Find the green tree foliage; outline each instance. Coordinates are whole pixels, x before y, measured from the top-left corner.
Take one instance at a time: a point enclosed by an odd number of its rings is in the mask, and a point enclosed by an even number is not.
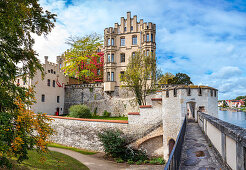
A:
[[[52,131],[45,121],[46,117],[41,114],[37,117],[31,111],[27,110],[25,106],[33,103],[32,96],[33,98],[33,92],[27,89],[17,86],[14,82],[17,75],[22,75],[24,80],[28,74],[31,79],[37,70],[42,70],[42,66],[37,58],[37,54],[33,49],[34,40],[32,35],[46,35],[51,31],[54,26],[55,14],[52,14],[48,11],[43,11],[42,7],[39,5],[37,0],[1,0],[0,3],[0,97],[1,95],[0,105],[0,166],[9,165],[7,157],[15,156],[20,161],[27,158],[27,150],[32,148],[35,144],[39,150],[45,149],[46,134],[49,135]],[[33,130],[37,130],[37,135],[33,135]],[[48,130],[45,134],[39,129]],[[21,64],[21,68],[17,67],[17,64]]]
[[[188,85],[192,84],[192,83],[189,76],[187,74],[181,73],[177,73],[173,78],[168,80],[168,84],[181,84]]]
[[[128,65],[124,75],[121,75],[120,79],[122,82],[122,87],[126,87],[133,91],[135,93],[137,101],[139,105],[146,105],[146,97],[149,92],[154,88],[153,84],[155,77],[154,75],[156,70],[156,61],[154,56],[152,55],[145,55],[145,53],[141,51],[139,51],[135,53],[135,55],[130,57]]]
[[[89,108],[87,107],[89,106],[83,105],[74,105],[70,107],[69,110],[69,115],[70,117],[81,118],[88,118],[92,116],[92,115]]]
[[[95,77],[95,73],[92,70],[96,69],[96,63],[93,63],[92,58],[98,58],[101,56],[97,55],[97,50],[102,44],[101,38],[98,34],[94,34],[88,35],[81,38],[77,37],[71,37],[68,41],[67,43],[71,45],[72,47],[64,53],[64,67],[61,68],[64,70],[64,73],[71,77],[77,78],[78,79],[83,82],[85,82],[89,79],[93,79]]]
[[[246,96],[238,96],[238,98],[237,96],[235,100],[237,100],[246,99]]]
[[[158,80],[158,84],[167,84],[175,77],[172,73],[168,72],[167,72],[161,76]]]

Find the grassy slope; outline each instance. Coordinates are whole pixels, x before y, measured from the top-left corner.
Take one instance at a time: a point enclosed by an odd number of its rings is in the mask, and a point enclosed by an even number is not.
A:
[[[30,151],[28,151],[28,155],[29,159],[24,161],[20,165],[16,163],[15,162],[13,170],[14,169],[38,169],[47,169],[51,170],[64,169],[74,169],[88,170],[90,169],[77,160],[71,157],[64,154],[57,152],[51,151],[47,152],[49,153],[41,154],[34,150]],[[45,160],[46,161],[40,161],[42,160],[42,156],[44,156]]]
[[[48,144],[48,147],[53,147],[66,149],[78,152],[82,154],[88,155],[92,155],[96,153],[97,152],[94,152],[86,150],[76,148],[72,147],[65,146],[60,144],[52,143]]]

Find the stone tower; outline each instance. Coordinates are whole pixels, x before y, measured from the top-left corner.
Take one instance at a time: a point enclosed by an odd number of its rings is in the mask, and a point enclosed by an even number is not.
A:
[[[123,74],[126,69],[128,63],[129,57],[133,55],[141,49],[143,51],[148,55],[151,53],[155,56],[156,43],[155,42],[156,29],[156,25],[150,22],[146,23],[141,19],[138,23],[136,15],[131,18],[131,13],[127,11],[127,18],[121,17],[121,24],[115,23],[114,27],[105,28],[104,33],[104,56],[105,54],[104,61],[104,91],[108,91],[110,92],[115,91],[115,87],[120,86],[120,75]]]

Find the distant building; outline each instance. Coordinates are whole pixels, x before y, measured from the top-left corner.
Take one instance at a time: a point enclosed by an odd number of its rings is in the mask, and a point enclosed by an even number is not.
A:
[[[230,107],[235,107],[240,108],[243,104],[244,106],[244,99],[240,99],[242,100],[226,100],[227,105]]]
[[[150,22],[146,23],[141,18],[139,22],[137,20],[137,16],[135,15],[131,19],[131,13],[127,11],[127,18],[121,17],[121,24],[115,23],[114,27],[105,28],[104,33],[104,54],[105,58],[104,69],[104,91],[115,91],[115,87],[120,86],[120,75],[125,73],[129,58],[135,54],[135,52],[139,51],[140,49],[146,53],[146,55],[150,55],[151,53],[155,56],[156,45],[155,41],[156,29],[156,25]]]

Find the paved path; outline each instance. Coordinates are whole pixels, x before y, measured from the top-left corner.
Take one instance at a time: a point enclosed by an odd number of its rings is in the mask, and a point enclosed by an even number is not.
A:
[[[190,122],[187,124],[186,135],[185,133],[185,138],[182,150],[181,161],[180,169],[183,170],[226,170],[226,168],[224,167],[219,159],[217,159],[215,151],[212,147],[209,147],[209,144],[205,138],[205,137],[197,123]]]
[[[67,155],[76,159],[85,165],[91,170],[128,170],[132,169],[137,170],[162,170],[164,169],[164,165],[129,165],[125,163],[120,164],[115,162],[103,159],[103,155],[102,153],[98,153],[94,155],[84,155],[77,152],[65,149],[49,147],[49,150],[59,152]]]

